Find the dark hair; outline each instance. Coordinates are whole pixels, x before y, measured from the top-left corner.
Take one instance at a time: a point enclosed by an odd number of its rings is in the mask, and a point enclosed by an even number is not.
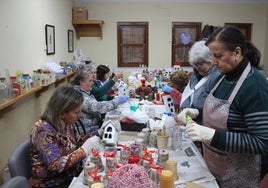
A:
[[[41,117],[41,120],[45,120],[46,121],[52,125],[57,129],[59,130],[59,131],[64,129],[65,125],[61,118],[62,113],[67,113],[77,108],[81,105],[83,104],[84,99],[83,94],[71,87],[66,86],[62,86],[62,87],[57,88],[53,94],[50,98],[46,106],[46,108]]]
[[[243,56],[248,58],[252,66],[253,66],[258,68],[260,63],[261,55],[260,51],[250,42],[246,40],[244,34],[237,28],[233,26],[226,26],[224,27],[220,27],[218,28],[211,34],[206,43],[206,45],[210,44],[212,42],[217,40],[225,44],[226,48],[231,51],[235,50],[236,47],[240,47],[242,52]]]
[[[106,65],[99,65],[97,68],[97,72],[96,70],[97,75],[97,79],[103,81],[104,81],[105,77],[104,79],[105,74],[110,72],[109,66],[108,68]]]

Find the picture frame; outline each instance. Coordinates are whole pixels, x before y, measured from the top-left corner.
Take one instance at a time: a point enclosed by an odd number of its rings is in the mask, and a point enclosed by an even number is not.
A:
[[[74,50],[74,34],[73,30],[69,30],[67,31],[68,45],[68,52],[73,52]]]
[[[55,54],[55,26],[46,24],[45,26],[45,30],[46,44],[46,54],[48,55]]]

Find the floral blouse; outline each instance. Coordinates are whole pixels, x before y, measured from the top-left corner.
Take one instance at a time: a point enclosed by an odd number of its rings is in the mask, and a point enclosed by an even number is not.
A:
[[[53,187],[71,181],[73,177],[79,175],[82,169],[81,165],[81,161],[86,157],[86,153],[84,151],[80,146],[81,146],[86,137],[82,138],[78,133],[75,127],[71,125],[66,127],[64,131],[60,132],[54,127],[50,124],[45,121],[38,120],[40,121],[36,122],[32,129],[30,140],[31,142],[31,152],[32,172],[32,176],[30,179],[30,184],[34,187]]]

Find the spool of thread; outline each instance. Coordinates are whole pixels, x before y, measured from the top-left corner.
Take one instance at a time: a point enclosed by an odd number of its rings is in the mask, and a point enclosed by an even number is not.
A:
[[[174,176],[172,171],[168,170],[162,170],[160,177],[160,188],[174,188]]]
[[[177,161],[175,160],[167,160],[166,163],[165,168],[163,169],[168,170],[169,170],[173,172],[174,177],[174,181],[178,180],[177,164]]]
[[[165,166],[166,162],[169,158],[169,154],[168,150],[164,149],[160,150],[158,150],[158,157],[157,164],[164,167]]]

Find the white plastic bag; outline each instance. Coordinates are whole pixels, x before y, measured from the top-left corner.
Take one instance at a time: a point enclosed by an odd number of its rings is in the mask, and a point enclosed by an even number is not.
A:
[[[139,110],[139,109],[135,112],[133,112],[129,110],[123,110],[121,113],[120,121],[121,120],[122,120],[126,118],[127,118],[134,121],[138,123],[142,123],[144,124],[148,122],[149,120],[149,116],[145,113]]]

